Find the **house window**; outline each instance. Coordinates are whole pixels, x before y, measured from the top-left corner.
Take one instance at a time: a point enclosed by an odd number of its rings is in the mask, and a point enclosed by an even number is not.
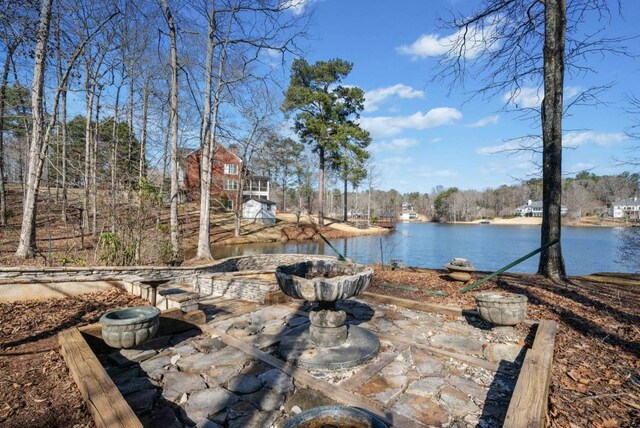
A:
[[[224,180],[223,187],[224,190],[227,191],[231,191],[238,190],[238,181],[236,180]]]
[[[224,174],[229,175],[237,175],[238,171],[238,165],[236,164],[224,164]]]

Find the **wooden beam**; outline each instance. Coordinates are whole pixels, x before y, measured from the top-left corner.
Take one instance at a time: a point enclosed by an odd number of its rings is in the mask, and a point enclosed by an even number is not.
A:
[[[84,400],[98,428],[142,428],[142,425],[98,360],[93,353],[77,328],[72,328],[59,333],[58,338],[61,348],[61,352],[70,370],[72,376],[79,389]]]
[[[506,415],[504,427],[511,428],[541,428],[545,426],[546,420],[547,405],[554,349],[554,342],[557,329],[557,325],[554,321],[542,320],[539,324],[532,348],[527,351]]]
[[[410,309],[420,310],[426,312],[432,312],[457,316],[462,316],[468,313],[471,315],[477,315],[477,312],[473,311],[468,311],[458,307],[438,305],[430,303],[416,301],[368,292],[363,292],[358,297],[371,301],[399,306]]]
[[[379,333],[374,333],[381,338],[384,338],[392,342],[406,344],[425,350],[431,353],[453,358],[495,372],[499,369],[499,364],[494,363],[483,359],[439,348],[424,344],[418,343],[412,340],[403,338],[398,336]]]
[[[251,356],[293,377],[298,385],[315,390],[345,405],[359,407],[365,409],[388,424],[390,424],[395,427],[424,427],[424,425],[389,410],[384,409],[380,404],[333,384],[314,377],[304,370],[294,366],[258,349],[243,341],[226,334],[222,331],[207,325],[204,330],[219,337],[224,342],[228,345],[234,347]]]

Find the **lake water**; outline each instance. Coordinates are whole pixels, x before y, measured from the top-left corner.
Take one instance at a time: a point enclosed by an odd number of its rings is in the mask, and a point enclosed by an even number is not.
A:
[[[399,223],[396,232],[380,236],[365,236],[330,240],[333,246],[346,256],[360,263],[371,264],[381,261],[381,246],[385,264],[391,259],[401,259],[405,265],[433,268],[441,268],[454,257],[467,258],[479,270],[494,271],[538,248],[540,240],[540,226],[528,226],[472,225],[425,223]],[[604,271],[633,272],[633,267],[617,263],[620,228],[608,228],[564,227],[562,231],[562,242],[567,274],[576,275]],[[215,258],[264,253],[336,254],[323,241],[241,245],[216,247],[212,249]],[[538,259],[537,255],[510,269],[511,272],[533,273],[537,271]]]

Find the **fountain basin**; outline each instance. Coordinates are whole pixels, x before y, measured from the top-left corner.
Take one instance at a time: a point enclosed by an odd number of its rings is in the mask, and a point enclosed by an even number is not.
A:
[[[379,340],[370,332],[357,326],[346,324],[347,316],[345,312],[336,308],[336,302],[358,295],[370,285],[373,275],[373,269],[350,262],[344,262],[337,260],[312,260],[304,262],[276,267],[275,273],[279,286],[284,293],[292,298],[316,302],[309,315],[310,327],[298,336],[282,338],[279,347],[279,354],[292,364],[311,370],[325,371],[340,370],[355,367],[369,361],[379,353]]]
[[[295,299],[323,302],[334,302],[338,300],[344,300],[357,295],[364,291],[370,285],[373,275],[373,270],[368,267],[349,262],[343,262],[336,260],[314,260],[289,265],[279,266],[275,271],[276,278],[281,289],[285,294]]]
[[[158,330],[160,310],[156,307],[152,306],[141,306],[114,310],[106,313],[99,319],[102,326],[102,337],[105,343],[114,348],[135,348],[154,337]]]
[[[386,424],[377,418],[362,410],[356,408],[345,406],[320,406],[300,413],[286,422],[282,428],[310,428],[333,427],[364,428],[387,428]]]
[[[454,258],[451,262],[444,265],[449,273],[449,277],[456,281],[466,282],[472,279],[471,273],[475,272],[476,268],[470,264],[468,260],[461,258]]]
[[[476,294],[475,298],[479,314],[482,319],[491,323],[497,326],[513,326],[525,320],[526,314],[527,297],[525,295],[509,293],[487,292]]]

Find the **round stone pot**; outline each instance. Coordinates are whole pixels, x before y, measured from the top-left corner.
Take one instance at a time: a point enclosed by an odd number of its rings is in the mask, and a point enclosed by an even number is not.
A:
[[[486,292],[482,293],[478,293],[475,297],[479,314],[482,319],[491,323],[497,326],[513,326],[523,321],[526,317],[526,311],[527,299],[526,295],[507,293]]]
[[[310,428],[333,427],[366,428],[387,428],[387,425],[374,416],[356,408],[345,406],[320,406],[303,412],[286,421],[282,428]]]
[[[102,326],[102,337],[105,343],[114,348],[135,348],[154,337],[158,330],[160,310],[156,307],[150,306],[141,306],[114,310],[106,313],[99,319]]]

